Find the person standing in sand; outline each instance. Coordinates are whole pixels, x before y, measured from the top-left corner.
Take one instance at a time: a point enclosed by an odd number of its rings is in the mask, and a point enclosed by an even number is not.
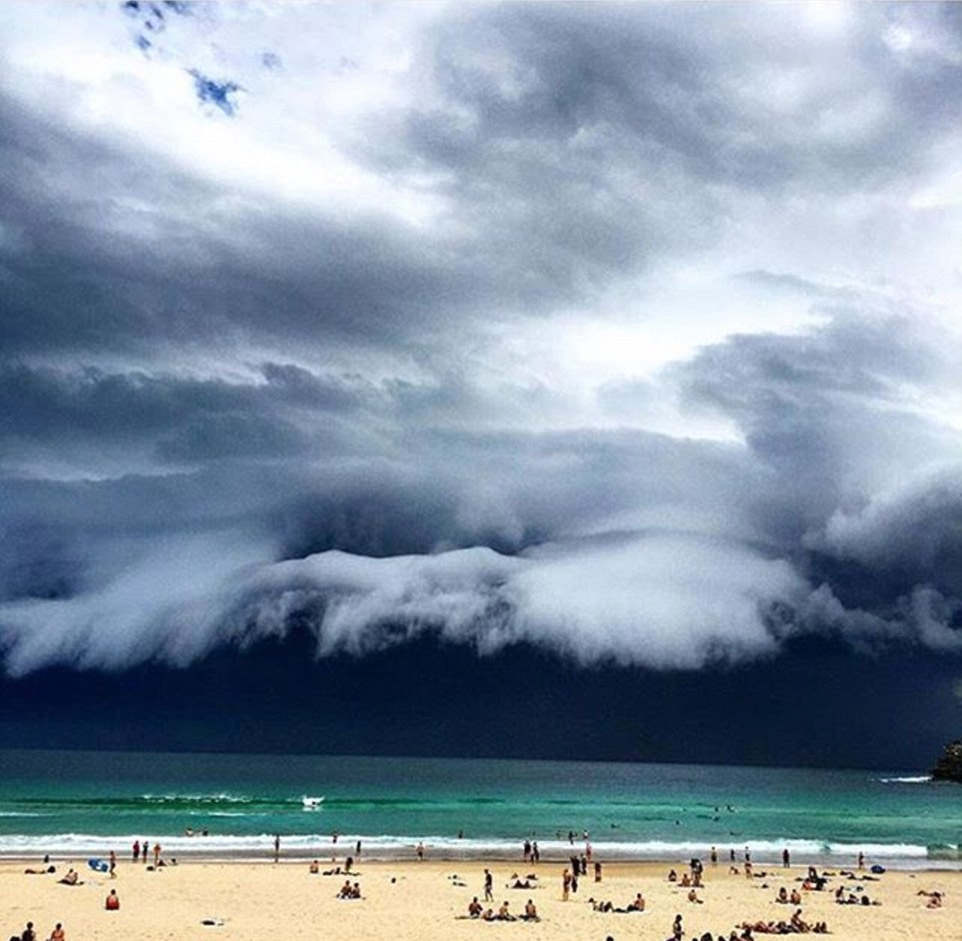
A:
[[[153,847],[154,865],[155,869],[159,866],[161,851],[161,846],[158,841]]]
[[[493,901],[493,876],[487,867],[484,871],[484,893],[485,901]]]
[[[109,858],[109,874],[111,879],[116,878],[116,870],[117,858],[115,850],[111,850]]]
[[[280,838],[279,834],[276,834],[274,840],[273,847],[274,845],[274,862],[275,864],[279,862],[280,842]]]
[[[139,861],[140,853],[140,847],[141,845],[139,840],[135,840],[132,847],[132,861],[135,863]]]

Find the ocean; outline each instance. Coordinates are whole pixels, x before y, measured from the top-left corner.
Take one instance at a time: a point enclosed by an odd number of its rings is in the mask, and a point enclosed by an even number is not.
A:
[[[284,857],[344,858],[361,840],[363,858],[411,858],[422,840],[429,857],[520,859],[523,840],[537,840],[543,859],[564,859],[583,848],[587,830],[596,860],[653,859],[685,861],[716,847],[722,861],[750,846],[756,864],[777,860],[787,847],[794,861],[853,866],[858,852],[884,867],[962,866],[962,786],[932,781],[918,773],[687,765],[505,760],[0,750],[0,857],[105,855],[112,848],[125,858],[134,839],[162,843],[166,857],[268,858],[277,833]],[[308,807],[304,798],[324,798]]]

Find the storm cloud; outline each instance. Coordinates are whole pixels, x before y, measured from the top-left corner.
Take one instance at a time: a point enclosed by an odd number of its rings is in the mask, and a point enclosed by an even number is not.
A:
[[[0,656],[12,676],[55,664],[112,671],[155,660],[187,666],[220,647],[308,629],[318,656],[367,653],[426,636],[473,647],[481,657],[521,643],[547,648],[575,661],[680,670],[777,656],[790,637],[831,636],[862,650],[918,646],[948,652],[962,648],[962,400],[959,272],[949,251],[959,229],[957,109],[962,102],[962,31],[953,5],[537,4],[347,6],[149,3],[80,7],[10,4],[0,12]]]

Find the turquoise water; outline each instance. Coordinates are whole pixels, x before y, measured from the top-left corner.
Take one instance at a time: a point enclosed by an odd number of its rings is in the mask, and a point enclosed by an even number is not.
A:
[[[852,862],[859,851],[886,865],[958,864],[962,832],[962,787],[929,781],[914,773],[612,763],[350,757],[0,751],[0,855],[103,853],[112,848],[124,853],[135,838],[162,841],[168,855],[224,855],[252,857],[269,853],[274,834],[280,834],[286,855],[342,855],[361,839],[365,858],[410,856],[420,840],[432,855],[450,857],[518,857],[523,839],[536,839],[544,857],[562,859],[571,854],[570,831],[580,852],[586,829],[597,857],[686,859],[716,846],[722,856],[750,845],[757,860],[775,859],[787,846],[795,859]],[[324,797],[316,809],[305,809],[303,797]]]

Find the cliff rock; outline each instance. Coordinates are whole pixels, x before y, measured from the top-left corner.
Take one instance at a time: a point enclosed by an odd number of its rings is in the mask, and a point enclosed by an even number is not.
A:
[[[962,783],[962,741],[955,741],[945,746],[944,752],[931,773],[933,780],[947,780]]]

